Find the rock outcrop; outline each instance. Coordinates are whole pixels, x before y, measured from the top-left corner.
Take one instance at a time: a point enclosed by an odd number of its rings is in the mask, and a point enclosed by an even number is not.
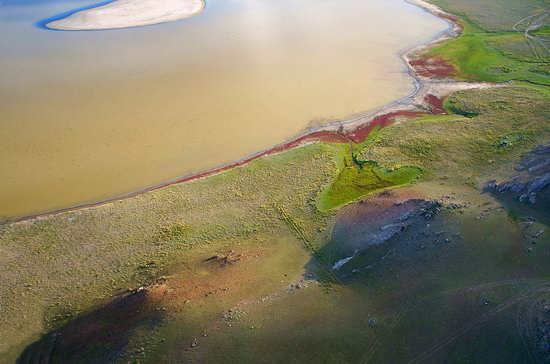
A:
[[[550,201],[550,144],[546,145],[541,145],[537,147],[532,151],[524,156],[516,168],[517,173],[507,180],[500,183],[493,182],[488,186],[492,189],[496,189],[500,193],[512,193],[516,195],[520,201],[527,201],[533,205],[539,205]]]

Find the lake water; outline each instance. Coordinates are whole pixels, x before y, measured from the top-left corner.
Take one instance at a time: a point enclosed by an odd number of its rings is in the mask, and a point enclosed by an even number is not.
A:
[[[447,27],[443,21],[402,0],[208,0],[204,14],[186,20],[147,27],[111,31],[69,32],[47,30],[35,25],[41,20],[73,9],[93,5],[94,1],[70,0],[1,0],[0,6],[0,218],[12,218],[112,198],[239,159],[284,141],[314,125],[347,118],[383,105],[408,94],[413,90],[413,83],[398,55],[400,51],[428,40]]]

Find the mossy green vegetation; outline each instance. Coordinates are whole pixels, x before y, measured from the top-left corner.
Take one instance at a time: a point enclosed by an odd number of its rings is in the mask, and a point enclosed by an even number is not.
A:
[[[345,205],[365,196],[388,189],[406,185],[415,182],[423,173],[422,169],[414,166],[392,165],[381,165],[377,160],[364,160],[360,152],[376,141],[379,136],[382,129],[380,126],[375,126],[364,141],[358,144],[352,143],[348,146],[343,146],[339,154],[338,172],[335,177],[331,182],[318,196],[316,206],[321,211],[328,211]]]
[[[326,190],[321,193],[317,205],[321,211],[326,211],[347,204],[367,195],[387,189],[411,183],[421,176],[422,172],[421,168],[405,166],[393,168],[383,167],[379,166],[377,162],[372,161],[356,166],[343,166],[334,181],[330,184]]]

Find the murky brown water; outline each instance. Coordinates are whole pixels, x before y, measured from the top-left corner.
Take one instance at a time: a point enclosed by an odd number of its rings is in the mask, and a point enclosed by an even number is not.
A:
[[[0,193],[0,217],[16,217],[114,197],[236,160],[284,141],[316,123],[345,118],[384,105],[413,91],[412,81],[397,54],[404,49],[427,40],[446,27],[444,22],[401,0],[210,0],[203,14],[192,19],[156,26],[123,30],[92,32],[62,32],[45,30],[34,26],[33,22],[60,12],[92,3],[84,1],[7,1],[0,5]]]

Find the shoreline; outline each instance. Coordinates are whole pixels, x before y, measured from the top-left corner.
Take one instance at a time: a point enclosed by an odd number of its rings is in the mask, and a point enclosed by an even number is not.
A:
[[[174,185],[190,182],[212,176],[228,170],[242,166],[262,157],[273,155],[295,148],[318,142],[346,143],[359,142],[368,136],[369,131],[378,125],[383,127],[393,124],[398,117],[411,117],[415,115],[435,115],[440,114],[441,103],[450,94],[464,89],[494,87],[496,85],[488,83],[460,82],[449,79],[450,75],[445,75],[441,78],[429,77],[421,74],[413,63],[422,52],[449,39],[459,36],[464,28],[458,23],[458,17],[445,12],[438,7],[423,0],[404,0],[405,2],[418,7],[446,21],[449,27],[435,35],[432,39],[425,43],[402,51],[397,55],[403,60],[414,83],[415,89],[411,94],[376,109],[369,111],[347,120],[335,121],[325,125],[309,129],[281,143],[238,160],[231,162],[200,172],[187,175],[155,185],[122,195],[94,202],[80,204],[68,207],[19,217],[9,218],[0,221],[0,225],[12,223],[26,222],[74,211],[101,206]]]

